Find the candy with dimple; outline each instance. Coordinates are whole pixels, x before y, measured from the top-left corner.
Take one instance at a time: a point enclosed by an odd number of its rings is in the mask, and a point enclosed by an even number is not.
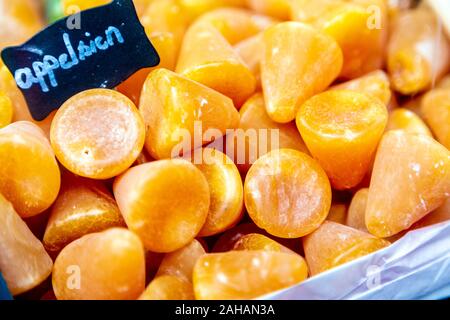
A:
[[[387,106],[390,103],[392,95],[389,78],[385,72],[381,70],[377,70],[365,75],[355,79],[336,85],[330,88],[330,90],[350,90],[359,92],[367,94],[377,98]]]
[[[209,254],[202,257],[198,260],[194,270],[194,290],[196,299],[221,300],[229,300],[236,299],[240,300],[251,299],[297,284],[306,279],[308,273],[306,264],[303,258],[296,254],[266,251],[233,251],[227,253]]]
[[[239,250],[256,251],[260,250],[265,251],[281,252],[290,253],[295,253],[289,249],[285,247],[281,244],[261,234],[253,233],[246,235],[242,236],[234,245],[233,250]]]
[[[106,179],[114,177],[122,173],[130,167],[137,158],[143,148],[145,139],[145,130],[144,123],[135,105],[125,96],[115,91],[106,89],[92,89],[77,94],[65,102],[57,112],[52,122],[50,135],[52,146],[58,159],[62,165],[75,174],[92,179]]]
[[[234,102],[235,106],[239,108],[245,101],[248,97],[254,93],[256,86],[256,81],[254,75],[234,50],[231,45],[218,30],[212,24],[200,21],[190,26],[185,35],[176,69],[178,73],[188,78],[203,84],[231,98]]]
[[[245,204],[248,212],[253,221],[261,228],[275,236],[283,238],[298,238],[313,232],[325,220],[331,206],[331,192],[330,183],[324,171],[316,161],[304,153],[290,149],[281,149],[270,152],[258,159],[250,169],[245,180],[244,193]]]
[[[365,218],[369,232],[379,237],[389,237],[407,229],[416,222],[443,204],[450,194],[450,152],[443,146],[430,137],[423,135],[409,134],[399,130],[387,132],[380,143],[375,162],[367,203]]]
[[[310,152],[319,162],[328,175],[334,188],[339,189],[348,189],[356,186],[362,181],[373,159],[378,144],[387,123],[387,110],[385,105],[379,100],[370,96],[349,90],[332,90],[317,95],[303,104],[297,116],[297,126]]]
[[[124,222],[114,199],[102,182],[80,178],[68,174],[64,174],[63,179],[63,184],[59,195],[51,210],[44,237],[43,242],[46,248],[50,252],[58,252],[69,243],[87,234],[101,231],[113,227],[117,227],[124,226]]]
[[[442,30],[440,30],[438,20],[434,13],[426,8],[421,7],[414,10],[409,10],[400,14],[394,26],[390,37],[387,60],[388,68],[393,87],[397,91],[403,94],[413,94],[427,89],[448,71],[450,66],[450,46]]]
[[[429,125],[436,136],[438,141],[449,149],[450,149],[450,87],[446,89],[435,89],[426,94],[422,101],[421,107],[421,111],[425,120]]]
[[[330,37],[306,24],[295,22],[284,22],[271,27],[264,32],[263,41],[263,54],[261,64],[262,85],[268,114],[275,122],[286,123],[294,120],[299,107],[305,100],[327,88],[338,75],[342,66],[342,52],[337,43]]]
[[[13,109],[11,100],[7,95],[0,91],[0,128],[2,128],[6,126],[12,122],[13,114]]]
[[[186,160],[175,159],[173,160],[161,160],[134,167],[121,176],[117,178],[114,184],[114,194],[121,212],[129,229],[135,232],[140,236],[146,249],[155,252],[171,252],[181,248],[191,242],[198,234],[206,221],[210,204],[210,194],[208,182],[200,170]],[[176,195],[176,201],[174,201],[174,195]]]
[[[382,67],[383,63],[384,50],[386,45],[387,35],[387,10],[385,0],[317,0],[313,1],[307,0],[292,0],[291,17],[293,20],[311,24],[334,38],[338,43],[342,49],[344,56],[344,62],[341,74],[342,77],[352,79]]]
[[[423,134],[432,137],[432,135],[429,129],[422,119],[413,112],[407,109],[403,108],[399,108],[394,110],[390,113],[387,126],[387,130],[403,130],[409,133],[416,134]]]
[[[15,211],[11,203],[6,200],[0,192],[0,269],[10,291],[13,296],[27,291],[35,287],[45,280],[51,273],[53,263],[40,241],[32,233],[25,223]]]
[[[232,160],[220,151],[208,148],[203,149],[198,149],[192,153],[191,159],[196,166],[200,169],[208,181],[210,192],[210,206],[208,216],[204,225],[199,234],[200,237],[212,236],[223,232],[237,224],[243,215],[243,186],[241,177],[238,170]]]
[[[181,279],[175,276],[167,275],[156,277],[148,286],[144,292],[139,298],[139,300],[195,300],[192,284],[184,279]]]
[[[240,110],[240,122],[239,127],[234,133],[227,136],[227,145],[231,150],[227,149],[227,153],[233,158],[238,167],[241,172],[247,172],[255,161],[266,153],[279,148],[285,148],[297,150],[305,153],[309,153],[294,123],[280,124],[273,121],[268,115],[265,108],[265,102],[262,94],[258,93],[251,97],[243,106]],[[235,148],[231,148],[233,142]]]
[[[60,187],[60,171],[53,151],[49,142],[42,131],[37,126],[30,122],[21,121],[13,123],[1,129],[0,130],[0,177],[0,191],[14,206],[19,215],[24,218],[34,216],[48,209],[55,200],[58,194]]]
[[[164,159],[179,156],[182,151],[188,152],[225,135],[227,129],[235,129],[239,123],[239,114],[229,98],[205,86],[165,69],[159,69],[152,72],[148,77],[144,85],[139,108],[144,120],[147,129],[146,148],[150,155],[156,159]],[[210,128],[219,133],[219,137],[204,135]]]
[[[122,228],[113,228],[102,232],[89,234],[71,243],[63,249],[56,259],[53,270],[52,279],[53,288],[56,296],[59,300],[133,300],[138,298],[145,288],[145,264],[144,249],[140,240],[134,233]]]
[[[316,275],[320,273],[381,249],[389,245],[388,241],[377,238],[367,233],[330,221],[326,221],[318,230],[306,237],[303,241],[306,259],[311,275]]]
[[[167,253],[162,260],[157,273],[156,276],[157,277],[165,275],[170,275],[184,280],[188,282],[192,282],[193,269],[197,260],[206,253],[201,243],[197,240],[193,240],[193,241],[184,247],[171,253]]]

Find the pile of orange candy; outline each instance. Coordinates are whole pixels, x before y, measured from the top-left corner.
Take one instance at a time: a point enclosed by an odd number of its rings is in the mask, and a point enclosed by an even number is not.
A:
[[[310,277],[391,245],[408,231],[450,220],[450,45],[436,15],[424,4],[412,8],[409,1],[363,0],[135,0],[142,24],[162,59],[157,68],[141,70],[114,90],[96,89],[78,93],[42,122],[33,121],[23,97],[6,67],[0,65],[0,270],[13,296],[43,299],[251,299],[298,284]],[[0,48],[25,41],[44,26],[35,0],[0,0],[4,19],[0,21]],[[110,1],[62,0],[63,5],[86,8]],[[278,134],[265,139],[257,133],[269,130]]]

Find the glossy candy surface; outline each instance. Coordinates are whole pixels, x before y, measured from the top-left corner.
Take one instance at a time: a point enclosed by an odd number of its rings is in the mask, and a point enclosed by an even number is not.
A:
[[[251,299],[259,297],[270,292],[282,289],[301,282],[306,278],[308,273],[306,264],[303,258],[299,255],[287,253],[264,251],[234,251],[234,252],[206,255],[199,259],[194,269],[194,291],[197,299],[223,300],[240,299]]]
[[[143,242],[146,249],[155,252],[171,252],[181,248],[191,242],[198,234],[206,221],[210,204],[210,194],[208,182],[200,170],[186,160],[176,159],[172,160],[162,160],[134,167],[118,178],[114,184],[114,194],[121,212],[128,227],[139,235]]]
[[[122,228],[114,228],[102,232],[89,234],[71,243],[63,249],[55,261],[52,277],[53,288],[56,296],[59,300],[136,300],[144,290],[145,284],[145,264],[144,249],[140,240],[134,233]]]
[[[92,179],[107,179],[117,176],[129,168],[138,157],[144,145],[145,137],[145,130],[144,123],[135,105],[125,96],[115,91],[106,89],[92,89],[80,93],[67,100],[57,112],[51,126],[51,143],[58,159],[62,165],[75,174]]]
[[[349,189],[359,184],[368,170],[387,122],[387,109],[380,100],[367,95],[347,90],[332,90],[317,95],[303,104],[297,116],[297,126],[311,153],[319,162],[327,173],[334,188],[339,189]]]
[[[244,193],[245,205],[250,216],[257,225],[271,234],[283,238],[298,238],[313,232],[325,220],[331,205],[331,190],[329,181],[325,173],[318,163],[306,154],[290,149],[283,149],[273,151],[258,159],[250,169],[245,180]]]
[[[40,128],[30,122],[21,121],[13,123],[1,129],[0,130],[0,191],[14,206],[19,215],[24,218],[34,216],[48,209],[55,200],[58,194],[60,187],[60,171],[53,151],[49,142]]]

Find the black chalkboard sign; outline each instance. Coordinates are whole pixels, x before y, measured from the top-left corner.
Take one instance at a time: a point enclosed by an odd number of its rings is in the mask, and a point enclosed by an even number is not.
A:
[[[113,88],[140,69],[158,65],[160,60],[158,54],[146,35],[143,27],[139,21],[132,0],[114,0],[111,4],[87,10],[60,20],[51,25],[20,46],[7,48],[2,51],[2,59],[15,78],[17,86],[21,89],[27,102],[31,114],[35,120],[43,120],[54,110],[60,107],[68,98],[84,90],[96,88]]]

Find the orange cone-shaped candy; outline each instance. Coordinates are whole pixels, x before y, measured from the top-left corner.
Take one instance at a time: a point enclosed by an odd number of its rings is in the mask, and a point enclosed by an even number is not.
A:
[[[405,108],[399,108],[394,110],[390,113],[386,130],[403,130],[406,132],[414,134],[423,134],[432,137],[432,135],[429,129],[422,119],[413,112]]]
[[[235,106],[239,108],[255,90],[256,86],[256,81],[254,76],[248,67],[238,55],[220,32],[214,26],[209,23],[203,23],[200,21],[189,28],[185,35],[176,70],[182,75],[188,78],[203,84],[231,98],[234,102]]]
[[[261,90],[261,72],[260,65],[262,57],[263,47],[263,32],[256,35],[248,38],[238,43],[234,47],[234,49],[248,67],[255,77],[256,81],[257,91]]]
[[[387,8],[384,0],[292,0],[292,5],[291,18],[296,21],[310,24],[334,38],[342,49],[344,56],[344,62],[341,74],[342,77],[352,79],[358,77],[382,67],[384,59],[384,50],[386,45],[388,25],[387,16]]]
[[[191,159],[196,166],[200,169],[208,181],[210,192],[210,206],[207,220],[199,234],[200,237],[212,236],[223,232],[237,224],[243,215],[243,186],[240,174],[233,161],[220,151],[214,149],[206,148],[204,149],[199,149],[193,152]]]
[[[145,288],[145,261],[144,250],[141,242],[137,236],[128,230],[120,228],[114,228],[98,233],[89,234],[71,243],[61,251],[54,264],[52,279],[53,287],[56,297],[60,300],[133,300],[138,298]]]
[[[226,129],[235,129],[239,123],[239,115],[231,100],[225,96],[209,88],[165,69],[159,69],[152,72],[147,79],[144,86],[139,109],[144,119],[147,130],[146,149],[154,159],[162,159],[177,156],[184,151],[189,151],[219,138],[226,133]],[[218,136],[204,135],[209,129],[213,129]]]
[[[264,47],[261,68],[262,83],[268,115],[276,122],[285,123],[294,120],[299,107],[304,101],[327,88],[338,75],[342,66],[342,53],[337,43],[330,37],[305,24],[294,22],[286,22],[274,26],[265,31],[263,42]]]
[[[145,291],[139,298],[139,300],[195,300],[192,284],[185,280],[179,278],[175,276],[167,275],[157,277],[150,283]]]
[[[329,89],[336,90],[350,90],[359,92],[367,94],[377,98],[383,103],[388,106],[391,101],[392,93],[390,87],[390,82],[388,77],[386,73],[382,70],[378,70],[368,74],[350,81],[342,83],[338,85],[332,87]]]
[[[450,47],[442,30],[440,30],[438,20],[434,13],[426,8],[422,7],[414,10],[409,10],[401,13],[393,27],[393,30],[390,38],[388,52],[388,68],[393,87],[397,91],[403,94],[413,94],[427,89],[448,71],[450,64]]]
[[[279,149],[271,152],[258,159],[250,169],[245,180],[244,193],[245,204],[248,212],[253,221],[272,235],[283,238],[298,238],[313,232],[326,219],[331,203],[331,190],[328,178],[318,163],[306,154],[295,150],[287,149]]]
[[[450,152],[444,147],[428,136],[422,135],[409,134],[402,131],[390,131],[385,134],[380,144],[375,161],[367,202],[366,215],[366,225],[370,233],[379,237],[389,237],[407,229],[416,222],[443,204],[450,194]]]
[[[269,117],[265,108],[265,102],[262,94],[258,93],[251,97],[240,110],[240,121],[239,128],[235,131],[234,135],[227,136],[227,152],[234,160],[241,172],[247,172],[251,166],[258,158],[275,149],[285,148],[297,150],[305,153],[309,153],[294,123],[281,124],[275,122]]]
[[[367,200],[369,192],[369,188],[363,188],[358,191],[353,197],[351,202],[349,208],[347,219],[345,224],[348,226],[361,231],[368,232],[365,221],[365,215],[367,204]]]
[[[15,209],[21,217],[25,218],[37,215],[48,209],[55,200],[58,194],[60,187],[60,171],[52,149],[49,142],[42,131],[37,126],[30,122],[15,122],[0,130],[0,192],[13,204]]]
[[[297,254],[263,251],[233,251],[235,252],[205,255],[199,259],[194,269],[194,290],[196,298],[202,300],[229,300],[236,299],[241,300],[257,298],[265,294],[288,287],[301,282],[307,278],[307,266],[303,258]]]
[[[12,295],[17,295],[27,291],[35,287],[45,280],[50,275],[52,268],[52,261],[39,240],[32,233],[25,223],[15,211],[11,203],[8,202],[0,192],[0,269],[10,291]]]
[[[212,10],[222,7],[244,7],[246,4],[246,0],[178,0],[178,2],[181,6],[184,13],[188,19],[189,22],[191,22],[205,13]]]
[[[176,251],[166,254],[163,259],[160,265],[156,276],[170,275],[178,278],[183,279],[188,282],[192,282],[193,270],[196,263],[198,259],[206,253],[201,243],[197,240],[193,240],[193,241],[184,247]]]
[[[311,275],[315,275],[356,259],[388,246],[390,243],[385,240],[377,238],[367,233],[330,221],[326,221],[320,228],[303,240],[306,260],[308,264]]]
[[[114,186],[114,194],[120,209],[129,228],[140,236],[147,250],[155,252],[172,252],[190,243],[198,234],[202,228],[207,218],[210,202],[210,195],[208,182],[200,170],[186,160],[176,159],[174,160],[162,160],[134,167],[116,180]]]
[[[345,224],[345,222],[347,218],[347,207],[345,204],[337,203],[333,203],[331,206],[329,213],[327,217],[327,220],[342,224]]]
[[[63,180],[63,185],[56,201],[52,208],[49,220],[46,228],[43,242],[47,250],[51,252],[58,252],[69,243],[89,233],[99,232],[112,227],[117,227],[124,226],[124,222],[114,199],[102,182],[85,179],[65,174]]]
[[[94,179],[109,179],[122,173],[134,163],[143,148],[145,139],[145,130],[144,123],[136,107],[127,97],[113,90],[101,89],[95,89],[82,92],[67,100],[57,112],[51,126],[51,143],[58,159],[69,171],[81,176]]]
[[[447,89],[437,89],[427,93],[422,101],[421,110],[423,116],[425,120],[429,125],[436,136],[438,141],[449,149],[450,149],[450,87]]]
[[[387,120],[387,108],[380,100],[367,95],[352,91],[344,90],[331,90],[315,96],[303,104],[297,116],[297,126],[312,155],[316,158],[327,173],[331,181],[333,187],[340,190],[354,187],[362,181],[373,159],[377,146],[386,126]]]

